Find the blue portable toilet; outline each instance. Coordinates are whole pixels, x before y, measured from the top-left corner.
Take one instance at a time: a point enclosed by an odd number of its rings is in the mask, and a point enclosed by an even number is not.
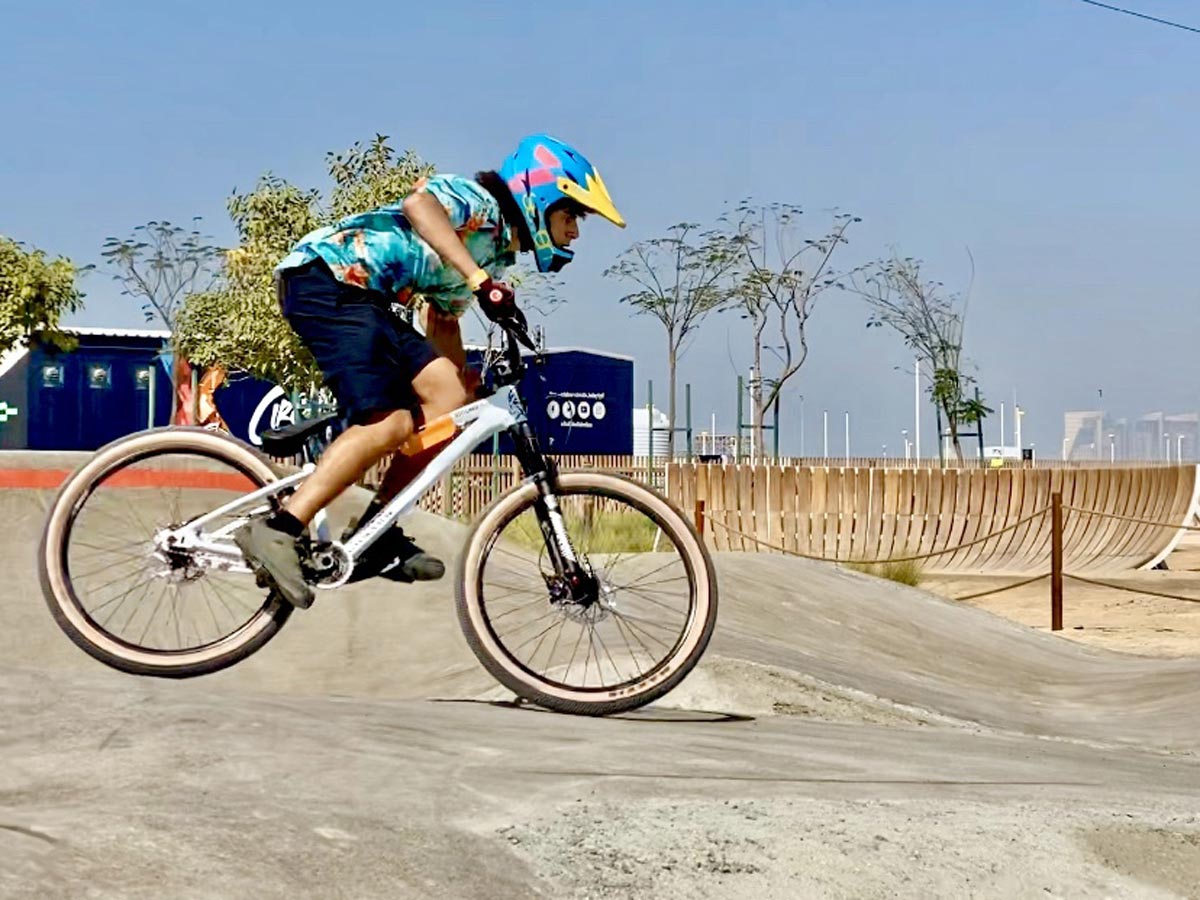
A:
[[[0,449],[93,450],[115,439],[151,426],[168,424],[171,413],[171,380],[160,355],[170,336],[166,330],[78,328],[63,329],[77,338],[79,347],[66,353],[49,348],[16,348],[0,359]]]

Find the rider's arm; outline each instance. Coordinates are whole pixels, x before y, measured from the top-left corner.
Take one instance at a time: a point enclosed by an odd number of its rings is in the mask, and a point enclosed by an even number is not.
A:
[[[431,193],[419,191],[408,196],[402,203],[403,213],[416,232],[426,241],[445,263],[454,267],[465,279],[472,290],[479,286],[474,282],[486,277],[456,232],[445,208]]]

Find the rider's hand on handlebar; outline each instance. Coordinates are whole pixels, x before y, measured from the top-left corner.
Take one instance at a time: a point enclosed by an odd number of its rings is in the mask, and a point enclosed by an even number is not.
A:
[[[510,286],[503,282],[494,281],[489,277],[479,285],[474,293],[484,314],[493,322],[501,322],[513,318],[515,313],[519,314],[515,302],[515,294]]]

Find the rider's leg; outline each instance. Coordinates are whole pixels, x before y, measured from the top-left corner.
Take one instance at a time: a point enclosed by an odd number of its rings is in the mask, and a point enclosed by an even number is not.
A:
[[[362,424],[353,425],[340,435],[321,456],[313,473],[297,490],[285,505],[285,510],[304,524],[348,487],[362,477],[368,469],[386,454],[398,450],[413,432],[413,415],[405,410],[371,413]],[[412,386],[421,404],[422,415],[427,422],[462,406],[466,401],[466,394],[453,363],[440,356],[423,368],[413,381]],[[382,499],[384,503],[416,475],[401,462],[407,458],[399,454],[383,480],[393,492]],[[394,470],[408,477],[402,481],[391,475]]]
[[[361,476],[377,459],[400,446],[414,430],[410,408],[422,407],[427,419],[443,414],[466,401],[453,364],[442,358],[411,325],[397,320],[388,310],[389,298],[339,282],[323,262],[317,260],[289,271],[280,282],[280,297],[284,315],[305,346],[310,350],[351,425],[323,455],[316,470],[288,502],[287,507],[268,520],[252,520],[232,537],[252,566],[268,575],[283,596],[297,606],[306,607],[312,602],[312,590],[305,582],[295,542],[315,513]]]

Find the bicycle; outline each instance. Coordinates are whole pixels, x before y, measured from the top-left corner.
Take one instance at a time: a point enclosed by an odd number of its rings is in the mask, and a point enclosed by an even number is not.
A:
[[[487,671],[519,698],[559,712],[602,716],[634,709],[661,697],[682,681],[703,655],[716,624],[717,583],[710,555],[687,518],[659,492],[625,477],[597,472],[562,472],[538,446],[519,387],[526,366],[520,347],[534,348],[522,324],[503,325],[501,347],[486,360],[480,398],[427,424],[415,437],[417,445],[444,446],[409,485],[344,541],[332,538],[326,509],[318,513],[300,545],[307,581],[328,592],[347,584],[362,553],[475,447],[504,431],[510,435],[524,478],[492,502],[474,522],[457,568],[456,605],[460,626],[471,649]],[[38,555],[42,589],[55,621],[77,646],[104,664],[127,673],[174,678],[200,676],[228,668],[262,648],[286,623],[294,609],[253,574],[229,536],[252,516],[269,515],[314,469],[315,461],[339,428],[335,412],[264,434],[262,452],[226,433],[193,427],[157,428],[130,435],[101,448],[63,483],[48,515]],[[271,457],[301,459],[300,467],[288,475]]]

